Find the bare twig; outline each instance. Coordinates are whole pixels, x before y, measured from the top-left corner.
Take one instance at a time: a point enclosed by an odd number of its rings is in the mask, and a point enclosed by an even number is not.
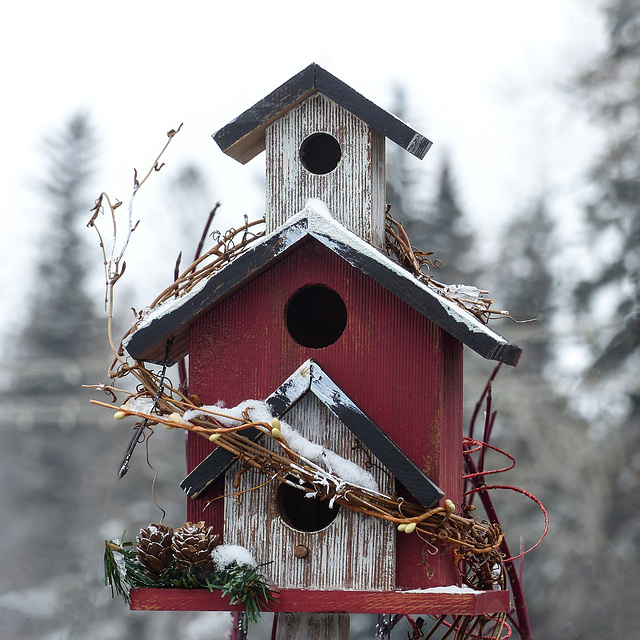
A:
[[[103,257],[105,281],[105,307],[108,316],[107,323],[108,340],[116,361],[122,365],[125,361],[121,349],[116,347],[113,336],[114,286],[124,273],[126,268],[124,256],[132,234],[136,229],[140,221],[133,223],[133,206],[135,197],[139,189],[154,171],[158,171],[164,166],[158,163],[171,141],[181,128],[182,124],[177,129],[167,132],[168,140],[156,158],[152,166],[142,180],[138,180],[137,170],[134,169],[134,180],[133,189],[129,199],[127,226],[123,242],[119,250],[117,249],[119,237],[118,224],[116,210],[123,204],[117,199],[114,203],[106,193],[101,193],[91,211],[92,215],[87,225],[95,229],[98,235],[99,243]],[[107,251],[102,233],[97,224],[98,217],[105,212],[105,208],[109,212],[111,223],[111,232],[112,238],[110,251],[107,256]]]

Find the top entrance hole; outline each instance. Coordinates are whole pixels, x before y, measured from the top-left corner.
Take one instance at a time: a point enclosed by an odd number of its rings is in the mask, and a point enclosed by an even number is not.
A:
[[[327,174],[334,170],[338,165],[342,155],[342,151],[339,143],[334,137],[327,133],[322,132],[309,135],[302,143],[299,154],[303,166],[310,172],[319,175]]]

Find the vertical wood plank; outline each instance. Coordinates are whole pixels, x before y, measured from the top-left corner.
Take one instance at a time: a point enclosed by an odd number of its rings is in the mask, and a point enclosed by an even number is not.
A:
[[[349,229],[371,244],[382,249],[384,245],[384,216],[386,204],[385,165],[385,137],[371,128],[352,114],[321,94],[316,93],[270,126],[266,133],[266,226],[269,233],[303,208],[308,198],[319,198],[325,202],[336,219]],[[330,133],[339,143],[342,150],[342,158],[336,169],[327,174],[314,174],[304,168],[299,153],[303,141],[310,135],[318,132]]]
[[[332,614],[324,614],[302,613],[297,614],[285,613],[279,615],[275,640],[348,640],[349,636],[350,624],[349,614],[336,613]]]
[[[280,483],[276,481],[264,487],[252,490],[264,482],[265,477],[252,471],[241,476],[239,485],[234,487],[234,478],[242,466],[237,462],[226,475],[226,495],[241,494],[236,498],[225,498],[225,540],[229,543],[242,545],[251,549],[259,564],[270,563],[264,570],[280,588],[390,590],[395,587],[395,527],[375,518],[365,518],[359,514],[340,507],[336,519],[326,528],[316,532],[300,531],[288,526],[279,515],[276,503],[276,494]],[[393,479],[380,466],[369,466],[375,459],[365,448],[360,446],[353,434],[312,394],[307,394],[282,417],[305,438],[328,449],[370,471],[384,492],[393,491]],[[295,557],[295,546],[303,546],[309,551],[305,558]],[[273,450],[280,450],[279,444],[265,438],[264,445]]]

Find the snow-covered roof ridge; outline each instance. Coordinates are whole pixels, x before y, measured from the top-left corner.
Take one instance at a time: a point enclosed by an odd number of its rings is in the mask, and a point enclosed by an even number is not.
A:
[[[253,242],[245,251],[206,279],[186,295],[153,309],[127,338],[124,346],[134,358],[156,362],[164,361],[166,340],[172,335],[178,335],[178,344],[173,346],[172,362],[184,356],[188,349],[188,341],[184,334],[190,324],[203,313],[233,293],[241,286],[258,275],[269,265],[277,261],[308,237],[312,237],[384,287],[449,333],[484,357],[515,365],[521,350],[485,325],[469,311],[441,294],[437,290],[335,220],[326,205],[319,199],[309,199],[303,209],[273,231]]]
[[[279,417],[282,434],[290,447],[308,465],[317,466],[318,481],[322,483],[323,468],[331,475],[325,478],[336,483],[337,490],[347,490],[342,481],[369,492],[377,493],[379,488],[375,479],[369,472],[329,450],[324,445],[307,440],[285,421],[286,413],[306,394],[311,394],[331,412],[411,494],[426,509],[433,507],[444,495],[442,491],[400,448],[329,376],[315,360],[311,359],[303,363],[276,389],[264,401],[246,400],[230,410],[217,406],[203,407],[186,412],[183,417],[189,420],[205,412],[213,411],[218,421],[228,426],[232,426],[245,417],[245,410],[251,421],[271,422],[272,417]],[[180,484],[184,491],[192,497],[198,497],[214,482],[220,479],[236,460],[236,456],[224,448],[218,447],[194,469]],[[231,421],[219,420],[220,412],[232,417]],[[257,431],[252,438],[261,436]]]

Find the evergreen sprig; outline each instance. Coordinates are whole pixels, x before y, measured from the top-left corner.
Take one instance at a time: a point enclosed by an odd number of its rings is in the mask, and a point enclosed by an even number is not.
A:
[[[234,563],[223,570],[212,574],[215,578],[215,582],[210,578],[206,578],[206,584],[210,591],[220,589],[224,595],[229,597],[231,606],[238,603],[244,604],[248,622],[255,622],[260,618],[261,612],[264,608],[268,609],[268,602],[277,599],[278,593],[271,588],[260,569],[261,565],[254,567],[247,565],[239,565]]]
[[[130,604],[130,588],[207,588],[211,591],[219,590],[230,599],[230,605],[244,604],[248,622],[256,622],[270,601],[277,599],[278,593],[270,587],[261,569],[262,565],[255,567],[244,564],[239,565],[235,563],[220,571],[196,573],[193,567],[186,571],[179,569],[173,560],[159,576],[150,575],[138,560],[135,548],[131,542],[124,542],[126,531],[121,540],[105,540],[104,566],[105,584],[111,587],[112,597],[120,596],[126,604]]]
[[[125,603],[129,604],[130,600],[129,593],[129,582],[127,578],[132,557],[135,558],[135,552],[125,547],[132,547],[132,542],[124,542],[126,529],[122,537],[122,542],[119,540],[113,540],[105,541],[104,564],[105,585],[110,585],[113,599],[117,595],[122,597]]]

